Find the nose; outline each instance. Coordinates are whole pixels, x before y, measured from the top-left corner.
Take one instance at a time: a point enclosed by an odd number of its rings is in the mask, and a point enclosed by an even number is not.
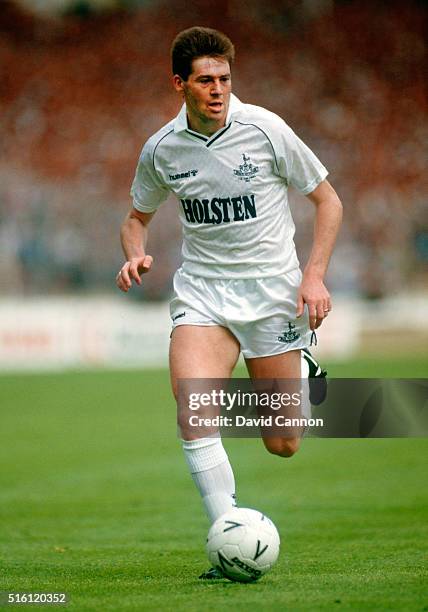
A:
[[[222,89],[220,79],[215,79],[217,80],[214,80],[211,90],[211,94],[215,95],[219,95],[222,93]]]

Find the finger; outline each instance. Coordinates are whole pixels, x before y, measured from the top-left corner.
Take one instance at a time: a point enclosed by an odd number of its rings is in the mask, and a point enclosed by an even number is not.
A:
[[[134,279],[137,284],[140,286],[142,282],[139,274],[137,265],[136,263],[129,265],[129,274],[130,278]]]
[[[322,303],[318,303],[314,306],[315,310],[315,321],[314,328],[312,329],[317,329],[322,323],[325,315],[324,312],[323,304]]]
[[[322,324],[324,320],[324,318],[317,318],[315,326],[315,329],[318,329]]]
[[[330,310],[328,302],[328,300],[324,300],[323,305],[323,307],[324,317],[328,316],[328,314]]]
[[[119,273],[116,277],[116,283],[118,287],[121,291],[127,292],[128,291],[128,287],[125,286],[121,277],[120,272]]]
[[[332,302],[330,296],[327,300],[327,307],[330,312],[332,309]]]
[[[301,294],[299,294],[297,300],[297,306],[296,317],[298,318],[302,316],[304,309],[304,303],[303,298]]]
[[[322,320],[328,313],[328,312],[325,308],[323,303],[321,302],[316,305],[316,307],[317,319],[321,319]]]
[[[317,315],[315,304],[308,304],[309,316],[309,322],[310,328],[313,332],[316,329]]]
[[[129,275],[129,263],[126,263],[121,269],[119,274],[123,285],[129,289],[132,285],[132,282]]]
[[[143,261],[142,267],[140,271],[142,272],[140,273],[147,273],[150,269],[153,261],[153,257],[149,255],[146,255]]]

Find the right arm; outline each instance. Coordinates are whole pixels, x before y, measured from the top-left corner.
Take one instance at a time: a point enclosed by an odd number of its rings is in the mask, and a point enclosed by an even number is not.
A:
[[[141,279],[140,275],[149,271],[153,260],[153,258],[145,253],[148,231],[148,225],[155,212],[148,213],[144,213],[132,208],[123,221],[120,232],[121,242],[126,261],[120,270],[116,277],[116,283],[119,289],[126,292],[131,288],[133,279],[138,285],[141,285]]]

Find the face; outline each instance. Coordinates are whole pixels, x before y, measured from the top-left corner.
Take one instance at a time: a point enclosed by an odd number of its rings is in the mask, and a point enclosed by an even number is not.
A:
[[[184,94],[189,122],[192,129],[208,134],[213,133],[225,125],[231,90],[231,80],[230,67],[228,61],[222,58],[202,57],[192,61],[192,72],[189,76],[187,81],[183,81],[178,75],[174,76],[173,81],[176,90]]]

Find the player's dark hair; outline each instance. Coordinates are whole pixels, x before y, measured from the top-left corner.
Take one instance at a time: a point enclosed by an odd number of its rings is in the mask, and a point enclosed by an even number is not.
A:
[[[192,64],[193,60],[204,56],[225,58],[231,66],[234,59],[235,52],[233,44],[226,35],[217,30],[205,27],[195,26],[179,33],[174,40],[171,47],[172,67],[173,74],[177,74],[186,82],[192,71]]]

